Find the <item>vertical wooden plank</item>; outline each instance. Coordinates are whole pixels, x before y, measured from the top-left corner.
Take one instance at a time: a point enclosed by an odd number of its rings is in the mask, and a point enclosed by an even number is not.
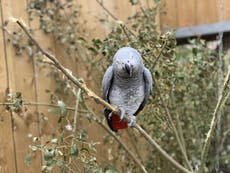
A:
[[[161,1],[162,6],[161,11],[162,11],[167,13],[165,14],[166,13],[160,14],[160,19],[161,23],[160,21],[161,27],[160,25],[161,30],[176,28],[177,26],[177,21],[176,4],[177,4],[176,0],[162,0],[162,3]]]
[[[30,151],[29,146],[32,142],[32,138],[30,136],[39,136],[38,125],[38,121],[36,111],[34,107],[29,107],[28,111],[23,112],[22,114],[13,114],[13,119],[14,125],[13,123],[14,135],[17,169],[15,169],[19,172],[34,172],[34,170],[40,170],[41,162],[40,155],[33,155],[33,160],[32,165],[28,167],[25,163],[26,156]],[[15,51],[11,44],[7,44],[6,50],[7,60],[7,67],[9,75],[9,83],[10,91],[14,93],[14,92],[18,91],[23,93],[23,98],[26,100],[35,100],[35,92],[33,80],[33,68],[32,61],[28,59],[28,57],[24,55],[18,56],[15,55]],[[3,19],[7,20],[11,17],[18,18],[28,23],[26,9],[27,4],[26,0],[19,1],[9,0],[2,0],[2,5],[4,6],[3,11]],[[19,27],[15,25],[9,28],[13,30],[14,27]]]
[[[222,10],[223,16],[223,20],[230,20],[230,1],[228,0],[223,0],[223,12]]]
[[[201,24],[205,24],[217,22],[219,21],[218,12],[218,7],[219,9],[218,2],[220,1],[216,0],[204,0],[200,1],[196,0],[196,11],[197,25]]]
[[[93,0],[78,0],[78,3],[82,4],[82,11],[84,19],[80,19],[83,20],[87,20],[87,31],[90,39],[97,37],[103,39],[110,30],[109,26],[105,23],[104,24],[98,21],[101,19],[107,19],[111,20],[111,17],[108,17],[101,6],[95,1],[97,0],[91,1]],[[89,123],[84,116],[79,124],[80,128],[82,125],[88,131],[89,139],[90,139],[94,141],[103,141],[103,137],[105,133],[103,129],[97,127],[99,126],[95,123]],[[79,59],[78,58],[78,63],[72,65],[72,68],[79,69],[74,71],[74,74],[78,77],[82,77],[86,80],[87,84],[90,88],[94,88],[99,90],[95,83],[92,82],[92,78],[91,80],[87,80],[86,70],[85,72],[83,62]],[[102,146],[98,147],[97,148],[98,155],[103,156],[101,157],[106,157],[106,148]],[[115,7],[114,6],[113,1],[109,0],[105,1],[103,1],[106,8],[110,9]],[[100,106],[96,105],[93,103],[88,103],[93,106],[92,107],[96,108],[97,112],[100,112],[101,108]],[[112,9],[111,13],[115,12]],[[94,130],[97,129],[96,131]]]
[[[38,64],[36,57],[33,57],[34,69],[34,81],[36,84],[36,89],[37,97],[35,98],[36,102],[40,103],[50,103],[50,97],[49,93],[45,93],[47,89],[51,91],[55,90],[55,85],[54,81],[49,75],[51,71],[51,68],[47,67],[44,68],[39,62]],[[51,124],[56,123],[56,121],[57,117],[53,116],[48,113],[49,108],[42,106],[37,105],[38,113],[44,113],[44,115],[48,116],[49,120],[48,122],[44,122],[39,119],[39,125],[40,137],[42,138],[46,138],[46,136],[52,136],[55,132],[56,130],[53,126],[52,129],[49,125],[47,128],[47,124]],[[45,35],[43,31],[39,30],[36,30],[33,32],[33,36],[37,42],[41,45],[43,49],[49,51],[50,53],[55,55],[54,52],[55,49],[53,43],[54,45],[52,38],[48,36],[50,35]],[[35,20],[28,22],[30,23],[30,27],[32,30],[35,29],[39,28],[39,21]]]
[[[178,24],[178,27],[191,26],[195,25],[212,23],[220,21],[219,20],[219,16],[221,12],[219,12],[219,5],[220,1],[218,0],[201,0],[203,1],[195,0],[191,0],[187,1],[181,0],[162,0],[163,7],[165,5],[164,11],[165,10],[167,14],[163,16],[161,13],[160,19],[161,25],[161,29],[175,28]],[[224,4],[223,5],[223,19],[225,20],[229,20],[230,18],[230,5],[228,0],[223,0]]]
[[[196,24],[196,17],[195,4],[196,0],[191,0],[187,1],[181,0],[177,0],[177,10],[176,10],[178,18],[178,26],[176,27],[185,27],[192,26]]]
[[[0,106],[0,142],[1,140],[0,147],[0,172],[9,173],[16,173],[16,167],[15,152],[13,135],[12,128],[12,118],[10,113],[6,111],[4,106]],[[0,80],[1,78],[0,87],[0,102],[5,102],[6,95],[6,91],[8,87],[7,70],[5,49],[4,42],[4,34],[2,29],[0,32]],[[2,9],[3,7],[1,1],[0,2],[0,25],[3,26],[2,13]]]
[[[137,9],[136,10],[136,6],[132,6],[129,1],[119,0],[117,0],[114,5],[115,5],[115,10],[114,12],[116,16],[117,16],[119,20],[124,21],[128,20],[127,19],[127,17],[131,16],[135,13]]]
[[[97,0],[91,1],[93,0],[76,0],[76,2],[80,4],[82,6],[81,11],[82,9],[81,17],[82,21],[84,20],[86,21],[86,25],[85,25],[87,29],[85,30],[87,31],[89,40],[96,37],[102,38],[105,34],[108,27],[105,27],[99,20],[99,19],[103,19],[105,18],[105,14],[102,8],[96,1]]]
[[[111,28],[107,25],[109,24],[99,22],[99,19],[109,19],[110,21],[114,21],[113,20],[110,16],[108,17],[106,13],[103,9],[96,1],[97,0],[78,0],[77,2],[81,4],[82,4],[82,11],[83,17],[82,15],[81,20],[87,20],[87,32],[89,36],[89,40],[93,38],[98,37],[102,39],[111,31]],[[84,116],[78,126],[83,127],[88,130],[89,139],[95,141],[99,141],[102,143],[104,135],[107,133],[95,123],[89,123]],[[98,87],[94,82],[94,80],[87,80],[86,72],[84,69],[84,65],[81,64],[85,62],[82,62],[81,62],[80,58],[78,63],[67,66],[67,68],[76,69],[72,72],[78,77],[82,77],[86,80],[87,84],[90,88],[94,88],[96,93],[97,92],[100,96],[101,95],[101,91]],[[116,16],[116,2],[112,0],[105,0],[107,1],[102,1],[104,2],[104,6]],[[108,148],[106,146],[102,145],[97,145],[96,147],[98,155],[100,156],[98,159],[107,157],[107,152]],[[97,105],[95,105],[95,103],[90,101],[89,104],[95,109],[97,113],[102,111],[102,107]],[[60,54],[60,49],[56,49],[56,54]],[[63,57],[62,57],[64,62],[64,55]],[[62,56],[63,54],[64,53],[61,53]]]

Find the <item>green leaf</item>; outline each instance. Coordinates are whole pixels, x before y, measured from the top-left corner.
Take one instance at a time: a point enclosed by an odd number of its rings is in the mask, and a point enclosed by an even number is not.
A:
[[[92,47],[89,47],[88,50],[90,51],[95,55],[99,54],[98,53],[97,50]]]
[[[139,0],[130,0],[130,3],[133,5],[135,5],[139,3]]]
[[[61,113],[61,114],[66,115],[67,113],[67,111],[66,106],[64,102],[60,100],[58,100],[58,106],[60,107]]]
[[[109,169],[108,171],[107,169],[105,173],[117,173],[117,171],[113,169]]]
[[[15,97],[18,98],[22,98],[22,93],[20,92],[16,92]]]
[[[29,148],[33,151],[39,150],[38,149],[38,147],[37,146],[33,146],[29,145]]]
[[[44,157],[45,161],[49,161],[53,159],[55,156],[55,151],[53,150],[46,150],[44,153]]]
[[[78,148],[76,144],[75,144],[71,147],[70,151],[70,155],[73,157],[77,157],[79,153],[79,152]]]
[[[89,145],[89,149],[94,150],[92,151],[97,152],[96,147],[95,149],[95,145],[98,143],[91,142],[87,145]]]
[[[59,114],[59,110],[57,109],[51,108],[53,109],[48,109],[48,112],[54,115],[58,115]]]
[[[108,21],[107,19],[106,19],[99,19],[100,22],[104,24],[109,22]]]
[[[61,116],[58,118],[58,124],[60,124],[61,123],[63,118],[65,117]]]
[[[61,160],[57,160],[59,161],[56,161],[56,165],[60,167],[64,166],[65,164],[65,162]]]
[[[27,166],[30,166],[32,163],[32,158],[31,154],[27,154],[25,158],[25,162]]]

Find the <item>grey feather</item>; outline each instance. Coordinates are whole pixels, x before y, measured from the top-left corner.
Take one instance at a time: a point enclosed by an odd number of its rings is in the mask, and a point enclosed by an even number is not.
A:
[[[145,66],[144,68],[143,75],[144,79],[145,91],[144,90],[145,95],[143,101],[138,109],[135,114],[136,115],[142,110],[147,102],[149,96],[151,95],[152,91],[152,86],[153,82],[151,73]]]
[[[145,89],[145,94],[146,100],[152,92],[152,87],[153,81],[151,73],[149,69],[145,68],[144,67],[143,76],[144,74]]]
[[[109,66],[104,75],[102,82],[102,83],[103,99],[107,101],[109,101],[108,96],[109,90],[111,86],[113,77],[113,67],[111,66]]]

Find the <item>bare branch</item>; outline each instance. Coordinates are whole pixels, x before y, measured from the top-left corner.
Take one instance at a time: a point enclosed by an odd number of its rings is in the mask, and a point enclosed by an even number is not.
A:
[[[24,104],[22,105],[29,106],[44,106],[49,107],[60,108],[60,107],[59,105],[47,103],[41,102],[26,101],[22,103]],[[5,103],[0,103],[0,106],[14,105],[16,103],[7,102],[3,102]],[[66,109],[69,110],[74,111],[76,110],[72,107],[68,107],[67,105]],[[82,113],[86,113],[86,111],[82,110],[78,110],[78,112]]]
[[[98,0],[95,1],[106,11],[109,15],[110,16],[116,21],[120,20],[114,15],[104,6],[103,2],[101,2]]]
[[[131,141],[131,143],[134,149],[136,154],[140,160],[142,164],[143,162],[144,164],[144,162],[141,156],[140,151],[137,147],[139,147],[135,144],[137,144],[136,139],[134,135],[133,131],[132,131],[129,129],[127,129],[127,133]]]
[[[217,104],[213,113],[213,117],[211,122],[209,131],[208,131],[202,151],[201,158],[201,165],[199,171],[199,173],[202,173],[204,169],[206,160],[207,160],[208,153],[211,141],[211,139],[213,135],[214,131],[216,127],[218,115],[218,113],[221,109],[222,107],[225,103],[227,99],[228,96],[229,98],[230,80],[230,65],[228,68],[228,72],[226,77],[222,88],[223,88],[221,93],[220,94]],[[229,93],[225,94],[227,90],[228,88],[228,92]]]
[[[134,161],[140,168],[143,171],[141,172],[147,173],[147,171],[140,161],[134,154],[127,146],[127,145],[120,140],[119,137],[106,126],[101,122],[102,121],[98,119],[96,115],[87,105],[88,104],[84,104],[84,105],[89,112],[93,115],[93,120],[97,122],[101,127],[115,139],[123,148],[130,156]]]
[[[79,88],[77,93],[75,92],[76,99],[75,108],[74,115],[73,130],[72,132],[73,136],[71,143],[71,146],[73,146],[75,141],[76,135],[76,130],[77,122],[79,106],[80,99],[81,93],[81,88],[80,90]],[[70,156],[69,159],[69,165],[72,161],[72,159]]]
[[[180,148],[183,156],[185,160],[185,162],[188,168],[192,171],[193,171],[192,167],[188,159],[188,158],[185,147],[182,142],[179,135],[178,131],[174,123],[171,115],[168,108],[167,107],[166,103],[164,101],[160,90],[154,77],[153,79],[155,86],[155,87],[158,92],[159,98],[160,96],[160,101],[161,101],[166,114],[166,116],[165,117],[169,126],[173,131],[175,135]]]
[[[38,43],[31,35],[23,24],[18,19],[16,22],[23,30],[26,34],[32,41],[41,53],[51,60],[54,64],[55,67],[61,71],[62,71],[63,74],[77,86],[87,93],[88,96],[94,99],[96,103],[99,103],[110,109],[114,112],[118,112],[118,110],[113,106],[108,103],[95,94],[92,90],[88,89],[84,81],[78,79],[71,74],[70,70],[66,69],[55,57],[46,51],[42,49],[40,45]]]
[[[136,123],[135,127],[145,138],[153,147],[154,145],[154,149],[155,147],[159,153],[173,165],[175,165],[173,166],[182,172],[185,173],[193,173],[181,165],[176,161],[167,153],[166,152],[166,151],[161,148],[160,145],[157,144],[143,129],[137,124]]]

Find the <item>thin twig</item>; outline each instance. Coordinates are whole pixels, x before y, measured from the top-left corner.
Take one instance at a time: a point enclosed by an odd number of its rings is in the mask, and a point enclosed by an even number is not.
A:
[[[188,162],[188,157],[186,147],[185,139],[183,133],[183,129],[182,129],[178,113],[177,112],[176,110],[176,126],[174,127],[178,127],[178,135],[176,132],[176,137],[178,142],[180,146],[184,156],[187,161],[185,162],[187,162],[187,166],[189,166],[191,170],[193,170],[191,165],[189,161]],[[174,101],[174,96],[172,93],[172,101],[174,107],[175,99]],[[177,129],[175,129],[176,131],[177,133]]]
[[[161,91],[160,91],[157,83],[155,79],[155,77],[153,77],[153,81],[155,88],[157,91],[161,102],[164,108],[166,114],[165,118],[168,125],[170,129],[173,129],[174,124],[173,123],[171,116],[163,99],[161,93]]]
[[[140,168],[143,171],[141,172],[147,173],[147,171],[143,165],[140,161],[134,154],[127,146],[127,145],[120,140],[117,135],[116,136],[114,132],[113,132],[99,120],[94,112],[89,107],[86,103],[83,103],[85,107],[93,117],[93,120],[97,122],[101,127],[115,139],[123,148],[130,156],[134,161]]]
[[[218,36],[219,41],[218,50],[218,59],[217,63],[218,67],[217,72],[217,97],[219,98],[221,94],[223,79],[223,56],[222,58],[223,52],[223,32],[219,32]],[[217,114],[217,124],[216,128],[215,145],[216,149],[215,160],[215,169],[218,170],[219,170],[220,162],[220,158],[219,148],[220,142],[221,124],[221,118],[222,114],[220,109]]]
[[[109,11],[109,9],[104,6],[103,2],[101,2],[98,0],[95,1],[108,13],[111,18],[120,24],[120,26],[124,32],[127,38],[131,41],[131,40],[127,32],[126,33],[126,29],[132,36],[136,37],[136,35],[129,29],[124,25],[122,21],[119,20],[116,16],[112,14],[113,13]]]
[[[105,101],[98,96],[93,91],[88,88],[84,82],[84,81],[78,79],[72,75],[71,71],[67,69],[63,66],[62,65],[55,57],[46,51],[42,49],[42,48],[38,43],[31,35],[23,24],[18,20],[16,20],[16,22],[23,30],[26,34],[32,41],[41,53],[51,60],[54,64],[55,67],[61,71],[62,71],[63,74],[77,86],[87,93],[88,96],[94,99],[96,103],[99,103],[103,105],[108,108],[114,112],[119,112],[116,108]]]
[[[180,148],[183,156],[185,160],[185,162],[188,168],[193,172],[192,166],[191,165],[188,159],[188,157],[185,149],[183,145],[179,136],[179,134],[176,128],[171,115],[168,109],[166,104],[163,99],[161,92],[154,77],[153,76],[153,80],[156,90],[158,91],[159,97],[165,111],[166,115],[165,117],[166,117],[167,122],[169,126],[173,131],[175,135]]]
[[[123,25],[120,26],[123,28],[124,31],[125,29],[135,38],[137,38],[137,36],[127,27],[123,24]]]
[[[46,51],[44,51],[38,43],[31,35],[23,24],[18,20],[16,20],[16,23],[23,29],[26,34],[32,41],[37,47],[41,52],[44,55],[52,61],[53,61],[55,66],[61,71],[62,71],[65,76],[77,86],[87,93],[86,94],[89,96],[89,97],[94,99],[95,102],[100,104],[111,110],[111,111],[119,113],[118,109],[113,106],[107,102],[105,101],[88,88],[84,82],[80,80],[73,76],[69,70],[62,66],[62,64],[52,55]],[[185,168],[176,161],[163,150],[147,133],[137,124],[134,127],[147,139],[150,144],[158,150],[161,155],[165,158],[177,168],[183,172],[186,173],[191,173],[190,171]],[[127,122],[128,121],[130,120],[126,118]]]
[[[104,6],[103,2],[101,2],[98,0],[95,1],[106,11],[109,15],[110,16],[116,21],[120,20],[114,15]]]
[[[27,106],[25,105],[38,106],[42,106],[51,107],[60,108],[60,106],[55,104],[46,103],[38,102],[34,102],[30,101],[32,102],[27,101],[22,103],[24,104],[23,105]],[[14,105],[16,103],[7,102],[3,102],[5,103],[0,103],[0,106]],[[68,110],[74,111],[76,110],[72,107],[64,107]],[[82,113],[86,113],[86,111],[82,110],[77,110]]]
[[[76,138],[76,131],[77,121],[78,113],[80,98],[81,93],[81,89],[78,89],[78,92],[76,94],[76,101],[74,115],[73,130],[72,132],[73,136],[72,140],[71,141],[71,146],[75,145],[74,144],[74,142]],[[71,164],[72,160],[71,156],[70,158],[69,156],[69,164]]]
[[[182,145],[183,148],[187,156],[187,154],[186,147],[184,137],[183,132],[180,121],[178,113],[176,113],[176,121],[178,129],[179,135]]]
[[[164,40],[164,42],[160,51],[158,55],[157,56],[153,54],[150,56],[154,56],[155,60],[152,62],[147,64],[149,64],[149,69],[153,69],[156,65],[160,58],[163,52],[163,51],[165,48],[167,44],[167,40]],[[145,56],[149,56],[150,53],[151,55],[151,50],[150,52],[145,54]],[[142,58],[146,61],[145,57]]]
[[[206,160],[207,160],[208,153],[212,137],[217,123],[218,113],[221,109],[227,99],[226,97],[230,96],[229,95],[228,93],[225,97],[224,95],[226,91],[226,90],[230,88],[230,65],[228,68],[228,72],[226,77],[222,88],[223,88],[220,95],[217,103],[213,113],[213,117],[210,126],[209,131],[208,131],[202,151],[201,156],[201,165],[199,171],[199,173],[202,173],[204,169]]]
[[[125,29],[124,25],[120,25],[120,26],[124,32],[124,33],[129,41],[131,42],[132,41],[129,35],[126,31],[126,27]]]
[[[167,44],[167,40],[165,40],[162,46],[161,50],[155,60],[152,64],[151,67],[151,69],[155,67],[155,66],[162,54],[164,49],[165,49],[165,47]]]
[[[127,129],[127,133],[131,141],[131,143],[134,149],[136,154],[137,154],[138,157],[142,164],[143,163],[144,163],[143,159],[142,158],[138,148],[137,147],[136,139],[133,133],[131,132],[134,132],[129,130],[131,129]]]
[[[167,153],[160,147],[161,146],[157,144],[146,132],[147,131],[144,131],[137,123],[134,127],[141,133],[150,144],[156,148],[159,153],[173,165],[175,165],[173,166],[182,172],[185,173],[193,173],[181,165],[176,161]]]
[[[224,142],[226,141],[227,137],[230,132],[230,128],[224,132],[223,131],[223,135],[221,139],[220,145],[218,150],[220,150],[217,152],[221,152],[224,148]]]
[[[74,116],[73,129],[73,133],[75,136],[76,130],[78,116],[78,114],[79,110],[78,112],[80,99],[81,94],[81,90],[80,88],[76,94],[76,102]],[[72,143],[73,145],[73,140]]]

